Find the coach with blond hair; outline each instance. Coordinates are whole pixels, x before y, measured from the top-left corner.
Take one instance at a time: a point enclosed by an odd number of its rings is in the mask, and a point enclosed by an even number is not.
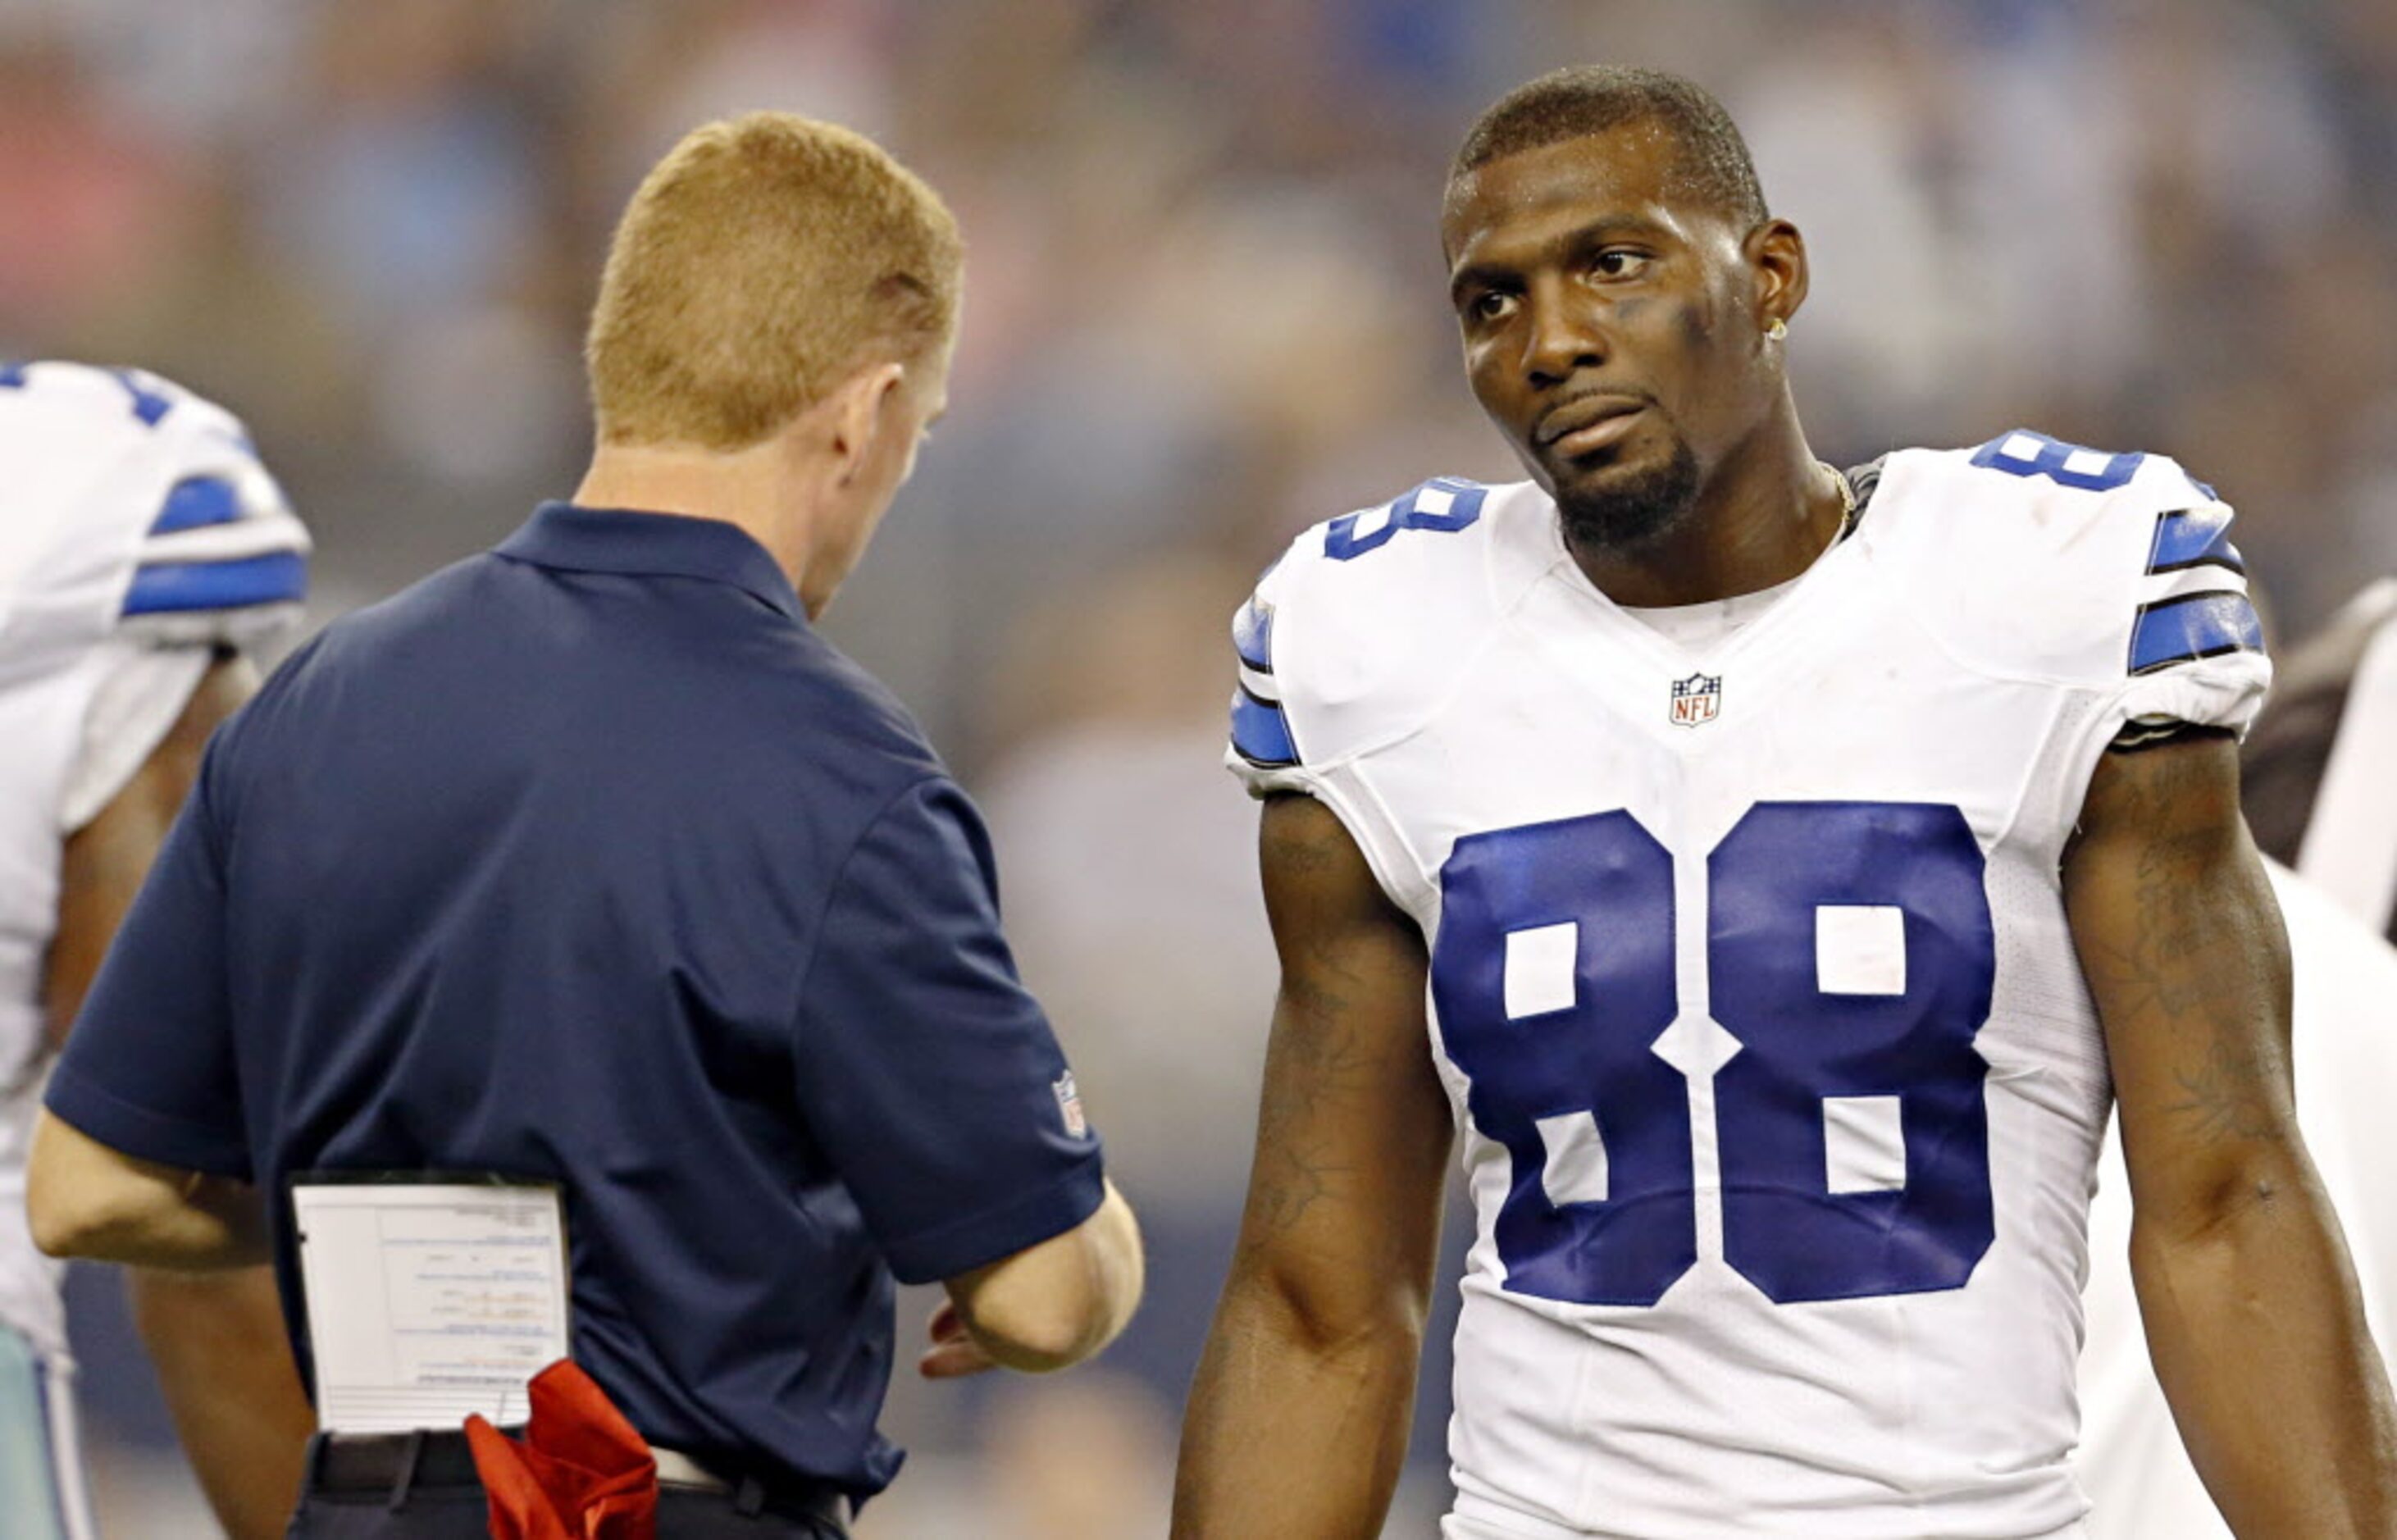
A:
[[[931,188],[854,133],[762,113],[696,130],[648,176],[618,229],[588,338],[598,447],[572,502],[544,505],[502,544],[333,625],[289,661],[211,745],[196,787],[102,971],[50,1088],[29,1184],[33,1234],[51,1253],[182,1268],[275,1262],[296,1351],[322,1417],[294,1535],[482,1536],[487,1514],[582,1482],[656,1511],[660,1535],[835,1535],[900,1463],[874,1425],[891,1369],[893,1278],[946,1284],[920,1367],[931,1375],[1071,1365],[1118,1332],[1141,1291],[1139,1245],[1044,1015],[1018,983],[997,921],[989,846],[977,815],[896,701],[810,628],[861,556],[944,401],[961,272],[956,224]],[[471,1298],[517,1298],[548,1261],[565,1282],[570,1358],[606,1400],[559,1445],[535,1422],[521,1487],[477,1481],[495,1443],[448,1425],[379,1431],[375,1405],[439,1405],[444,1376],[403,1372],[425,1333],[454,1348],[458,1310],[408,1319],[379,1291],[400,1274],[453,1305],[463,1288],[396,1244],[410,1200],[454,1186],[521,1214],[528,1260]],[[382,1225],[366,1265],[293,1215],[328,1192]],[[311,1355],[337,1349],[402,1381],[372,1405]],[[633,1467],[593,1474],[591,1449],[628,1424]],[[395,1346],[358,1356],[382,1309]]]

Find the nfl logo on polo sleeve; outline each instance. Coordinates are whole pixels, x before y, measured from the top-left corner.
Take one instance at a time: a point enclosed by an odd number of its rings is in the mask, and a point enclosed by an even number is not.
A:
[[[1054,1081],[1051,1088],[1057,1104],[1062,1125],[1068,1135],[1077,1139],[1088,1137],[1089,1128],[1073,1073],[1069,1069]]]

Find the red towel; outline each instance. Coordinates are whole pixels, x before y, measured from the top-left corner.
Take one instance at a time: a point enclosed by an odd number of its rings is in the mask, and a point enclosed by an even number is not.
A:
[[[590,1377],[567,1359],[548,1366],[529,1383],[530,1415],[525,1440],[509,1439],[480,1415],[469,1416],[465,1430],[489,1505],[489,1532],[494,1540],[654,1540],[658,1487],[655,1462],[645,1441]]]

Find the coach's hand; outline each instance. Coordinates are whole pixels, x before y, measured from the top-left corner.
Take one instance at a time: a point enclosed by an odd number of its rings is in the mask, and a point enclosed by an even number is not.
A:
[[[943,1379],[967,1376],[991,1370],[998,1365],[971,1334],[953,1300],[944,1298],[931,1316],[928,1330],[930,1345],[918,1359],[919,1373],[927,1379]]]

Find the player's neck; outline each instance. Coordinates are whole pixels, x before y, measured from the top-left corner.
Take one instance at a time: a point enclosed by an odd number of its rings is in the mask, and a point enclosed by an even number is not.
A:
[[[1568,548],[1590,583],[1617,604],[1634,608],[1664,608],[1725,599],[1771,588],[1801,575],[1838,539],[1845,521],[1848,500],[1838,476],[1815,460],[1792,422],[1788,434],[1768,435],[1717,465],[1689,509],[1667,530],[1635,546],[1596,547],[1567,540]]]

